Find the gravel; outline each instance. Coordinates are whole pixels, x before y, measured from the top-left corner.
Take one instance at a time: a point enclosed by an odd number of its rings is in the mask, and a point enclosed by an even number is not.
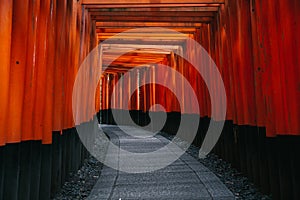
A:
[[[63,186],[60,192],[55,196],[54,200],[66,200],[81,199],[85,199],[90,193],[93,187],[96,183],[99,177],[100,177],[101,171],[103,164],[95,159],[94,157],[90,156],[84,161],[84,163],[80,170],[77,171],[77,173],[70,174],[70,178],[69,179]]]
[[[231,166],[231,164],[221,159],[215,154],[211,153],[204,159],[199,159],[198,156],[200,148],[192,145],[188,148],[187,152],[202,163],[206,167],[212,171],[227,187],[235,196],[236,199],[241,200],[245,199],[246,200],[271,200],[271,196],[263,195],[255,185],[246,177],[241,173]],[[159,135],[161,135],[173,141],[174,136],[163,132]],[[185,142],[178,138],[174,138],[175,142],[183,143]]]
[[[242,199],[253,200],[268,200],[272,199],[269,196],[263,195],[259,192],[258,188],[239,172],[235,169],[228,163],[220,158],[216,155],[212,153],[208,155],[205,159],[198,159],[199,148],[193,145],[191,145],[187,152],[194,157],[205,166],[218,176],[221,181],[228,187],[238,200]],[[103,164],[91,156],[85,160],[84,164],[81,169],[76,172],[78,173],[71,174],[69,179],[63,186],[60,192],[55,196],[54,200],[63,200],[80,199],[84,199],[88,196],[100,175]],[[171,140],[175,137],[173,136],[166,133],[161,133],[159,134]],[[181,143],[184,147],[184,141],[180,140],[179,138],[175,138],[176,143]]]

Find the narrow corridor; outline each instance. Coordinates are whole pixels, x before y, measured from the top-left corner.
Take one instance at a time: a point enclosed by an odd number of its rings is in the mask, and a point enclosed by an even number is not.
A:
[[[159,170],[147,173],[127,173],[122,171],[115,170],[106,166],[103,167],[99,180],[94,187],[90,195],[87,199],[91,200],[95,199],[154,199],[184,199],[189,200],[219,199],[234,200],[234,196],[216,176],[188,153],[184,153],[179,159],[170,165]],[[123,150],[138,153],[145,153],[155,151],[170,143],[169,140],[159,135],[152,137],[145,137],[150,133],[140,128],[128,127],[120,127],[133,134],[128,135],[122,131],[119,127],[111,125],[104,125],[103,129],[110,139]],[[124,164],[132,170],[136,167],[127,160]],[[142,162],[144,166],[151,170],[148,164],[149,161],[145,158]],[[160,159],[156,159],[156,166],[161,165]],[[111,156],[107,159],[113,159],[120,156],[116,155]],[[170,150],[169,155],[173,154]]]

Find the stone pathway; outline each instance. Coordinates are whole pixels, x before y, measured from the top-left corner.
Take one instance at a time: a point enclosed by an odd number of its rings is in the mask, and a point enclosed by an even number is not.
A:
[[[128,173],[123,170],[116,170],[106,166],[103,167],[101,174],[89,197],[87,199],[91,200],[98,199],[111,199],[115,200],[138,199],[185,199],[189,200],[196,199],[206,199],[229,200],[234,199],[234,196],[218,178],[198,161],[186,152],[181,157],[170,165],[161,169],[152,172],[142,173]],[[122,127],[127,133],[130,132],[130,136],[126,134],[116,126],[106,125],[101,127],[114,144],[124,150],[137,153],[143,153],[152,152],[164,147],[171,142],[167,139],[158,135],[154,136],[142,137],[150,133],[143,130],[132,127]],[[129,165],[134,162],[128,157],[125,163],[120,162],[117,164],[124,166],[125,171],[134,170],[136,166]],[[114,159],[114,163],[116,157],[122,158],[123,154],[120,150],[113,153]],[[147,159],[141,161],[150,164]],[[111,154],[106,159],[113,159]],[[139,166],[135,170],[140,171]],[[167,152],[164,156],[168,156]]]

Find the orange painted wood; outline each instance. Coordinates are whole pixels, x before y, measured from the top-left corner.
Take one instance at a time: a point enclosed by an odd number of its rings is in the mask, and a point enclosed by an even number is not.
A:
[[[258,3],[257,3],[252,2],[250,10],[251,10],[251,21],[252,25],[251,27],[252,31],[253,53],[253,63],[255,82],[255,88],[256,108],[256,112],[257,126],[261,127],[265,127],[266,111],[265,98],[263,90],[263,85],[262,87],[263,82],[262,78],[263,72],[262,62],[263,62],[261,55],[261,48],[259,34],[261,30],[261,17],[259,13],[260,12],[260,7]]]
[[[0,94],[0,133],[0,146],[4,145],[6,142],[7,125],[8,125],[7,119],[7,114],[9,101],[10,75],[10,65],[12,37],[12,29],[13,1],[7,0],[0,4],[0,28],[1,26],[0,33],[0,53],[1,57],[0,62],[0,72],[1,76],[0,87],[1,87]]]
[[[45,107],[43,115],[43,122],[44,126],[43,137],[43,141],[42,139],[43,144],[51,144],[52,142],[53,119],[53,103],[54,97],[53,99],[54,93],[54,73],[55,59],[52,59],[55,57],[56,51],[56,32],[55,34],[56,26],[56,7],[57,9],[56,1],[50,1],[50,7],[52,8],[52,12],[48,13],[47,34],[46,32],[47,45],[45,62],[46,70],[46,84],[44,90],[46,91],[45,98]],[[45,4],[45,8],[46,6],[48,4]]]
[[[252,52],[251,33],[248,27],[251,26],[250,21],[250,4],[240,1],[234,1],[233,5],[230,8],[232,18],[237,20],[231,20],[230,29],[231,27],[231,46],[233,53],[233,70],[235,78],[235,100],[236,104],[237,120],[238,124],[249,125],[256,125],[255,114],[254,109],[248,109],[251,108],[255,108],[254,93],[254,78],[253,74],[252,61]],[[246,41],[245,38],[249,38]]]
[[[201,96],[200,109],[200,113],[202,117],[208,116],[211,114],[208,112],[208,108],[210,108],[209,103],[209,94],[208,92],[206,83],[201,79],[202,81],[201,86],[202,84]],[[206,26],[201,29],[201,36],[200,41],[202,46],[206,51],[209,49],[208,44],[208,26]],[[205,60],[207,59],[205,56],[204,52],[200,52],[200,56],[199,54],[200,60],[200,65],[204,67],[206,63]],[[205,67],[204,68],[205,74],[207,68]]]
[[[34,122],[33,127],[33,131],[35,134],[35,140],[40,140],[41,138],[43,143],[48,143],[51,141],[45,141],[44,138],[45,134],[53,135],[49,131],[45,133],[45,126],[44,121],[45,117],[44,115],[47,107],[46,100],[46,95],[47,91],[46,89],[48,82],[45,81],[47,77],[47,62],[48,44],[49,46],[47,35],[47,30],[49,21],[51,1],[47,0],[45,1],[40,1],[40,6],[37,27],[38,32],[37,33],[37,56],[36,60],[37,72],[35,100],[35,106],[33,116]]]
[[[13,13],[12,36],[11,58],[10,61],[11,64],[10,69],[10,83],[9,100],[7,118],[7,142],[9,143],[20,142],[21,138],[22,124],[22,114],[24,94],[24,88],[26,68],[27,55],[24,53],[27,52],[27,40],[28,22],[29,0],[21,1],[15,0],[13,6]]]
[[[293,135],[300,135],[300,127],[299,123],[300,109],[300,102],[299,104],[300,96],[300,85],[299,76],[300,72],[299,65],[299,51],[300,47],[296,45],[300,43],[299,42],[298,34],[299,28],[299,24],[297,27],[297,23],[300,18],[299,13],[299,7],[297,7],[298,2],[294,0],[291,0],[286,2],[276,1],[278,6],[280,9],[279,16],[279,20],[277,21],[278,27],[278,37],[279,47],[277,50],[279,53],[281,61],[279,67],[280,76],[285,76],[281,79],[282,91],[281,101],[282,111],[282,115],[277,119],[276,124],[279,120],[281,125],[277,127],[277,134],[284,135],[288,134]]]
[[[171,23],[165,22],[96,22],[96,24],[97,28],[116,27],[193,27],[191,28],[197,27],[201,27],[202,25],[202,23],[196,22],[175,22]]]
[[[39,93],[37,86],[38,75],[38,71],[42,69],[37,65],[37,60],[39,55],[38,52],[38,43],[37,32],[40,27],[38,27],[39,14],[40,10],[40,1],[29,1],[28,19],[28,27],[27,42],[26,53],[24,52],[26,56],[26,66],[24,88],[23,106],[22,115],[22,128],[21,137],[22,141],[27,140],[40,140],[42,136],[42,132],[36,132],[34,128],[38,123],[40,127],[42,125],[36,121],[35,112],[40,110],[34,109],[40,102],[36,101],[36,94]]]
[[[100,111],[100,80],[99,83],[98,82],[95,94],[95,111],[98,112]]]
[[[82,0],[82,3],[85,4],[95,4],[102,5],[109,4],[107,5],[120,4],[130,5],[133,4],[150,4],[157,3],[150,0],[133,0],[129,1],[123,0],[110,0],[112,1],[106,0]],[[159,3],[162,4],[191,4],[195,3],[202,4],[220,4],[224,3],[224,0],[160,0]]]
[[[123,92],[122,105],[122,109],[125,110],[129,110],[129,106],[130,96],[129,94],[130,90],[130,81],[126,81],[124,78],[123,83],[123,90],[122,94]],[[124,73],[123,77],[124,76],[126,75],[126,76],[129,74]],[[130,73],[129,71],[128,73]]]
[[[273,3],[265,2],[260,2],[257,7],[257,11],[259,18],[258,24],[257,28],[258,28],[260,51],[261,58],[260,59],[261,63],[260,63],[262,74],[262,85],[266,110],[265,125],[267,129],[267,136],[276,136],[276,127],[275,122],[278,117],[276,116],[280,116],[280,113],[276,112],[276,104],[278,105],[280,97],[281,86],[277,87],[272,83],[276,82],[280,83],[282,76],[280,76],[278,69],[277,71],[280,62],[279,57],[278,46],[277,27],[273,25],[278,23],[274,18],[276,14],[275,8]],[[280,96],[275,95],[273,94],[279,94]]]
[[[64,75],[65,59],[65,55],[66,49],[64,33],[66,31],[65,27],[66,17],[65,18],[66,12],[66,3],[67,2],[63,1],[57,4],[56,28],[56,52],[55,56],[54,77],[54,91],[55,95],[53,97],[53,103],[54,101],[53,108],[53,130],[56,131],[61,131],[63,126],[63,108],[65,103],[63,93],[64,86],[63,84],[63,80],[65,79]]]
[[[230,61],[229,56],[231,56],[230,52],[228,49],[228,33],[226,29],[225,28],[227,22],[227,18],[226,18],[228,14],[226,9],[224,5],[220,6],[220,11],[215,25],[217,30],[215,33],[216,39],[218,41],[217,45],[219,54],[216,63],[220,71],[220,73],[222,77],[226,92],[227,101],[227,105],[221,105],[222,107],[227,106],[227,114],[226,119],[231,120],[233,119],[233,108],[232,110],[233,103],[232,98],[233,94],[231,89],[232,85],[230,80],[231,76],[230,70],[231,66],[229,63]],[[217,83],[220,84],[222,83]]]
[[[152,4],[148,7],[135,7],[137,6],[129,7],[111,8],[105,8],[104,5],[85,5],[85,9],[86,8],[91,12],[148,12],[152,11],[161,12],[180,12],[178,13],[185,12],[216,12],[219,10],[218,5],[209,5],[209,6],[201,4],[199,5],[191,5],[184,7],[171,5],[167,6],[155,4]]]
[[[129,28],[117,28],[111,27],[113,28],[99,28],[95,31],[98,33],[109,33],[113,35],[114,34],[119,33],[130,30],[130,32],[134,33],[135,32],[139,33],[141,32],[140,30],[136,30],[136,32],[133,28],[133,30]],[[170,28],[173,30],[178,32],[190,34],[195,32],[196,29],[194,28]],[[154,31],[153,29],[149,28],[147,29],[143,29],[144,33],[150,32],[150,33]]]
[[[63,122],[62,129],[68,129],[73,127],[74,126],[73,122],[72,105],[72,95],[74,83],[74,72],[75,66],[74,68],[75,63],[73,59],[74,59],[73,49],[77,49],[78,52],[78,47],[74,46],[75,41],[74,39],[76,32],[76,23],[74,22],[74,18],[76,19],[77,14],[76,16],[77,9],[76,5],[72,0],[68,0],[67,2],[66,9],[65,14],[66,12],[66,20],[65,24],[66,30],[64,34],[65,40],[66,49],[65,64],[65,69],[64,74],[65,72],[64,81],[64,96],[65,102],[63,114]],[[73,10],[74,8],[75,12]]]
[[[212,21],[214,19],[211,17],[206,17],[208,16],[200,17],[196,16],[192,17],[186,16],[188,17],[178,16],[179,17],[173,16],[142,16],[144,15],[138,16],[103,16],[95,15],[97,16],[92,16],[92,19],[99,21],[101,23],[97,23],[100,24],[106,22],[141,22],[145,23],[146,22],[160,22],[160,23],[164,22],[168,22],[173,23],[173,22],[180,23],[182,22],[187,23],[207,23]]]
[[[119,17],[123,16],[124,17],[141,17],[139,16],[148,17],[190,17],[190,19],[192,19],[191,17],[212,17],[214,16],[214,12],[207,12],[209,11],[199,12],[191,11],[189,12],[185,11],[179,12],[159,11],[147,11],[149,12],[143,11],[139,11],[139,9],[135,9],[135,11],[114,11],[116,12],[110,11],[101,11],[97,10],[93,11],[92,9],[88,10],[91,12],[92,19],[96,17],[97,16],[108,16],[112,17],[112,18],[116,16]]]
[[[102,109],[104,110],[108,109],[107,102],[107,96],[108,98],[107,91],[107,77],[105,73],[104,76],[102,78]]]

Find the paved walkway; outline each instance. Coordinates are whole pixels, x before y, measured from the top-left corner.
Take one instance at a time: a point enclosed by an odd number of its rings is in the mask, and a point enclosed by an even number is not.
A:
[[[217,177],[193,157],[186,153],[184,153],[181,157],[170,165],[166,167],[153,172],[141,173],[127,173],[104,166],[98,181],[94,187],[88,199],[90,200],[99,199],[117,199],[115,200],[124,199],[176,199],[185,199],[189,200],[196,199],[208,199],[229,200],[234,199],[233,195]],[[139,137],[148,133],[143,130],[130,127],[121,127],[124,129],[131,132],[135,137],[127,135],[116,126],[107,125],[102,127],[113,143],[123,149],[132,152],[141,153],[152,152],[167,145],[170,141],[159,135],[141,138]],[[114,156],[120,156],[118,151]]]

